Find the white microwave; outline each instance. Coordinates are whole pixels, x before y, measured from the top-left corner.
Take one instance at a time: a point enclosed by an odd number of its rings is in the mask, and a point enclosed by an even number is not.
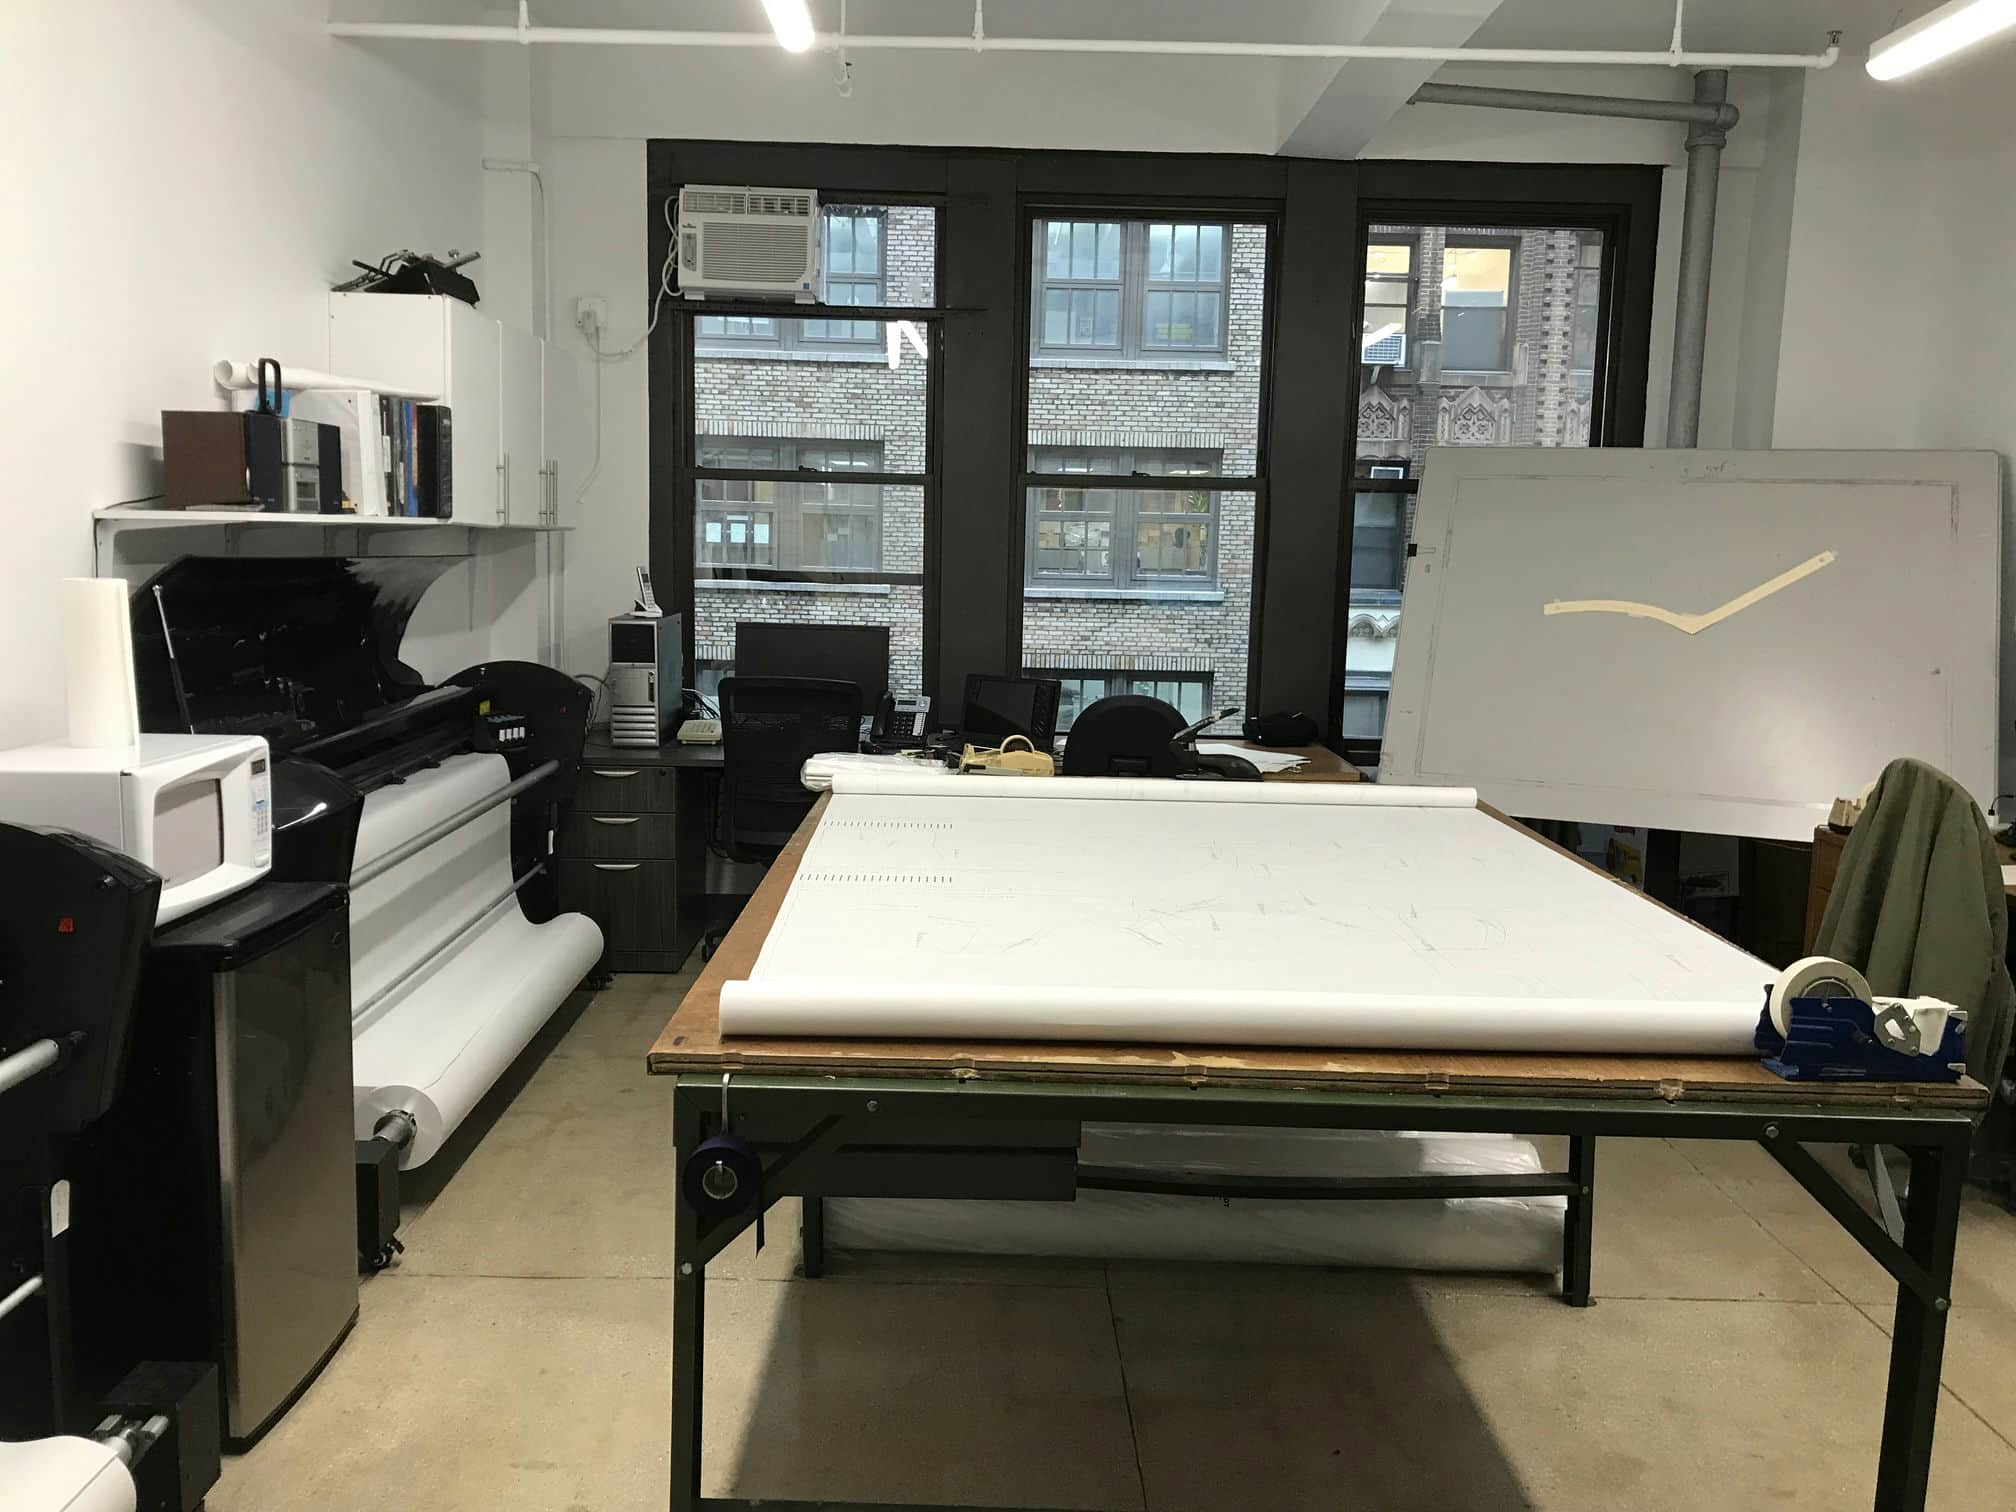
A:
[[[163,877],[156,923],[170,922],[260,880],[270,871],[272,842],[269,754],[266,740],[257,736],[142,734],[138,747],[97,749],[51,744],[0,751],[0,820],[19,825],[70,830],[90,836],[148,866]]]

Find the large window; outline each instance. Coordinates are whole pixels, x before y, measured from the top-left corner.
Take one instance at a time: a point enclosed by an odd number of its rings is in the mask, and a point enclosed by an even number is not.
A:
[[[1024,498],[1022,663],[1065,681],[1066,709],[1115,691],[1147,692],[1201,718],[1208,695],[1222,706],[1244,706],[1259,512],[1260,422],[1269,228],[1144,209],[1130,215],[1110,210],[1032,218]]]
[[[697,487],[694,562],[703,575],[709,567],[793,569],[841,572],[872,572],[881,566],[882,486],[840,482],[796,482],[747,478],[702,478]],[[880,472],[882,464],[882,443],[703,436],[697,449],[700,466],[726,469]]]
[[[1596,427],[1593,360],[1601,339],[1603,270],[1607,247],[1602,232],[1577,228],[1373,225],[1366,236],[1356,464],[1351,494],[1351,556],[1341,738],[1356,760],[1377,760],[1402,614],[1417,491],[1429,447],[1472,445],[1586,446]],[[1415,313],[1440,311],[1440,362],[1429,357],[1430,332],[1417,332]]]
[[[1194,222],[1053,219],[1036,222],[1034,301],[1031,342],[1036,355],[1152,362],[1183,357],[1213,357],[1225,352],[1229,317],[1230,227]]]
[[[1214,560],[1212,550],[1215,496],[1208,488],[1146,490],[1112,486],[1075,487],[1053,482],[1035,490],[1026,554],[1028,582],[1033,585],[1139,587],[1197,585],[1212,581]],[[1031,472],[1101,476],[1208,477],[1219,471],[1219,453],[1211,450],[1158,449],[1110,450],[1046,447],[1030,449]]]
[[[822,210],[821,303],[833,306],[875,306],[885,304],[887,213],[881,209],[855,206],[834,206]],[[757,350],[881,350],[883,336],[878,322],[835,319],[804,319],[725,313],[699,316],[695,341],[703,351],[720,355]]]
[[[934,206],[835,204],[824,206],[823,310],[802,317],[774,304],[764,313],[727,306],[676,307],[694,323],[688,432],[681,440],[690,479],[693,664],[705,689],[733,669],[737,625],[749,622],[886,627],[890,635],[890,684],[899,693],[924,687],[925,577],[934,482],[931,415],[937,396],[930,369],[937,331],[924,308],[934,296],[938,220]],[[916,342],[900,331],[892,367],[885,322],[850,319],[843,311],[862,306],[915,309]]]
[[[1506,238],[1451,237],[1444,251],[1441,293],[1442,325],[1442,365],[1445,370],[1488,372],[1506,371],[1512,367],[1510,310],[1517,242]]]

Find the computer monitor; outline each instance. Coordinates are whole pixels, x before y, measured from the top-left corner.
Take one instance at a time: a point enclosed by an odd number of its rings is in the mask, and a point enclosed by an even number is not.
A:
[[[998,747],[1008,735],[1026,735],[1038,751],[1052,751],[1061,690],[1058,680],[1003,677],[968,673],[962,717],[962,740],[976,747]]]
[[[888,691],[890,630],[885,626],[827,625],[795,623],[737,622],[733,670],[738,676],[824,678],[851,682],[860,687],[863,717],[872,716]]]

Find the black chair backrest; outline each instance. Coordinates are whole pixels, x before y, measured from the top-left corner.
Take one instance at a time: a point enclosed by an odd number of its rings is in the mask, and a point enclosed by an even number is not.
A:
[[[730,676],[719,683],[718,698],[723,726],[723,842],[731,852],[755,860],[755,853],[776,853],[789,839],[818,796],[804,788],[799,776],[804,762],[815,754],[858,750],[862,694],[857,683],[813,678],[746,678]]]

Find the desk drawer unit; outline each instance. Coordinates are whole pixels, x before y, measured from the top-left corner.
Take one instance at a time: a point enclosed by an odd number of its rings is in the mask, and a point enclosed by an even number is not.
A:
[[[697,941],[704,921],[705,802],[697,787],[705,775],[673,766],[662,749],[614,752],[591,741],[571,800],[560,813],[555,848],[555,869],[562,906],[593,917],[604,933],[603,972],[677,971]]]
[[[677,816],[670,813],[596,813],[571,810],[564,816],[557,842],[557,855],[585,859],[630,860],[676,857]]]

